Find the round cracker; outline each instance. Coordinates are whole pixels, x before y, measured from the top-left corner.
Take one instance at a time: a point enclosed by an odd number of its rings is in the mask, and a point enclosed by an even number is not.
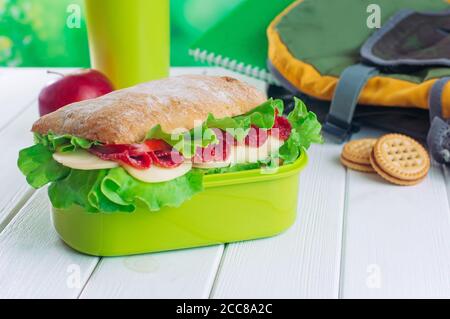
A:
[[[375,173],[375,171],[370,164],[368,165],[356,163],[348,160],[341,156],[340,159],[341,163],[347,168],[359,171],[369,173]]]
[[[387,181],[394,184],[402,186],[412,186],[417,184],[423,181],[424,177],[420,178],[416,180],[402,180],[398,178],[392,176],[383,171],[377,163],[373,155],[373,153],[370,157],[370,161],[373,168],[378,175]]]
[[[372,151],[373,147],[377,140],[373,138],[366,138],[364,139],[354,140],[347,143],[343,148],[342,153],[342,157],[351,162],[364,165],[370,165],[370,155]]]
[[[373,158],[371,162],[376,164],[382,172],[395,179],[405,182],[410,182],[414,183],[424,178],[428,173],[430,166],[430,160],[427,152],[422,145],[410,137],[399,134],[388,134],[381,137],[374,145],[372,154]],[[374,167],[375,170],[379,171]]]

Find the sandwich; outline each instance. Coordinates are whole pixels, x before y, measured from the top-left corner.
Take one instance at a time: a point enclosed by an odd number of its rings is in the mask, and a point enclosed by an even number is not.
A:
[[[203,189],[203,179],[209,174],[228,174],[239,171],[266,168],[274,170],[279,166],[292,164],[313,143],[321,143],[320,126],[314,113],[308,111],[302,101],[295,97],[293,110],[287,116],[283,115],[284,108],[282,100],[269,99],[255,88],[233,78],[198,75],[184,75],[150,82],[110,93],[101,97],[70,104],[37,120],[32,127],[36,144],[20,151],[18,165],[30,185],[35,188],[40,188],[48,184],[48,194],[53,207],[63,209],[78,205],[88,212],[134,212],[138,206],[156,212],[165,207],[177,207]]]

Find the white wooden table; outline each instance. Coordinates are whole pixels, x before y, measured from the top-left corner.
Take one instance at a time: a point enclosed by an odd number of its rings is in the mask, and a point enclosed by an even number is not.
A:
[[[301,176],[297,223],[286,232],[273,238],[202,248],[118,258],[100,258],[82,255],[65,246],[58,238],[50,222],[49,206],[45,189],[35,191],[30,188],[16,166],[18,150],[32,144],[31,126],[37,115],[37,97],[40,90],[51,78],[44,69],[2,69],[0,74],[0,298],[111,298],[242,298],[345,298],[450,297],[450,248],[449,173],[445,168],[434,165],[424,183],[413,187],[399,187],[387,184],[375,175],[366,174],[345,170],[338,161],[341,146],[329,144],[311,147],[310,163]],[[213,68],[172,69],[174,74],[189,73],[231,74],[225,70]],[[252,83],[262,88],[264,84],[247,78]],[[380,134],[376,132],[363,131],[363,135]]]

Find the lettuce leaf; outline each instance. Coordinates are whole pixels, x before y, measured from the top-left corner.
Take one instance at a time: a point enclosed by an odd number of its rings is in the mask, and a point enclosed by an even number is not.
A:
[[[274,124],[276,110],[279,115],[283,113],[284,106],[282,100],[269,99],[269,100],[250,111],[242,115],[234,117],[228,117],[217,119],[210,113],[206,121],[206,126],[210,128],[218,128],[228,132],[237,140],[241,141],[244,139],[252,125],[267,129],[271,128]]]
[[[56,208],[65,209],[69,208],[73,205],[78,205],[90,212],[94,212],[101,211],[106,212],[119,211],[129,211],[129,207],[122,207],[111,202],[104,196],[100,192],[100,185],[103,179],[107,174],[108,170],[76,170],[72,169],[69,175],[64,179],[54,183],[49,186],[48,192],[51,203]]]
[[[258,163],[240,164],[224,168],[216,168],[205,170],[205,174],[213,174],[240,171],[258,168],[263,165],[269,168],[276,168],[279,164],[278,159],[282,159],[284,164],[288,164],[293,162],[306,150],[314,143],[323,143],[323,139],[321,135],[321,125],[313,112],[309,112],[305,104],[299,99],[294,96],[294,108],[287,117],[292,127],[291,133],[287,141],[282,145],[278,151],[265,161]],[[274,125],[275,110],[278,110],[278,114],[282,114],[283,110],[283,102],[280,100],[273,100],[271,99],[248,113],[234,118],[215,119],[210,115],[206,123],[210,127],[217,127],[225,130],[229,128],[247,128],[251,125],[256,125],[262,128],[270,128]]]
[[[191,158],[194,154],[197,147],[205,147],[212,143],[216,143],[218,139],[214,131],[209,128],[204,124],[187,132],[177,133],[170,134],[163,131],[160,125],[157,125],[150,130],[146,135],[146,139],[161,139],[163,140],[177,150],[187,158]]]
[[[293,162],[300,156],[301,152],[309,148],[312,143],[323,143],[323,138],[321,134],[321,125],[317,119],[317,116],[312,112],[308,111],[305,104],[298,98],[294,97],[295,104],[293,111],[290,112],[287,117],[292,127],[291,133],[288,139],[280,148],[278,154],[281,159],[283,159],[284,163],[288,164]]]
[[[129,175],[124,169],[119,167],[109,170],[92,170],[88,171],[80,170],[71,170],[70,174],[64,179],[50,185],[49,190],[49,195],[52,205],[56,208],[64,209],[69,208],[73,205],[78,205],[90,212],[133,212],[139,204],[143,204],[151,211],[157,211],[164,207],[177,207],[203,189],[202,178],[202,173],[197,171],[190,172],[185,175],[170,181],[161,183],[146,183],[138,181]]]
[[[48,149],[48,147],[42,144],[36,144],[36,145],[26,148],[20,151],[18,161],[17,163],[20,170],[26,177],[27,182],[34,188],[39,188],[51,182],[57,181],[66,177],[70,173],[70,169],[54,161],[52,156],[53,152]]]
[[[179,207],[185,201],[189,199],[197,193],[203,190],[203,173],[196,170],[192,170],[186,174],[170,181],[158,183],[145,183],[135,179],[128,174],[124,169],[119,167],[112,169],[102,181],[100,190],[109,200],[118,205],[132,207],[133,209],[140,204],[144,204],[150,211],[157,211],[164,207]]]
[[[242,171],[247,170],[256,169],[261,167],[261,163],[247,163],[243,164],[237,164],[232,166],[219,168],[203,169],[198,169],[205,172],[205,175],[216,174],[220,174],[225,173]]]
[[[78,148],[84,149],[88,149],[94,145],[99,143],[95,141],[90,141],[86,139],[69,135],[70,134],[58,135],[50,132],[46,135],[42,135],[37,133],[34,134],[36,144],[41,144],[48,147],[49,150],[62,152],[66,152],[73,151]]]

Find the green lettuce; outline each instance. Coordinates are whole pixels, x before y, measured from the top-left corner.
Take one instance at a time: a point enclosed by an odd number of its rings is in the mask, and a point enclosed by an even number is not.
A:
[[[306,105],[299,99],[294,96],[294,109],[288,114],[287,118],[292,128],[290,136],[277,152],[273,154],[266,160],[258,163],[240,164],[223,168],[214,168],[205,170],[206,174],[222,173],[253,169],[261,167],[263,165],[269,168],[276,168],[279,164],[278,158],[282,160],[284,164],[289,164],[294,162],[303,152],[309,148],[311,144],[317,143],[319,144],[323,143],[323,138],[321,134],[321,125],[313,112],[308,111]],[[211,114],[206,122],[208,127],[217,127],[226,130],[230,128],[249,128],[252,124],[262,128],[271,128],[274,124],[275,110],[278,110],[278,114],[282,114],[284,106],[282,100],[273,100],[271,99],[246,114],[234,118],[214,119]]]
[[[35,145],[24,149],[19,152],[18,166],[21,171],[26,177],[27,182],[34,188],[39,188],[51,182],[54,182],[62,179],[69,175],[70,171],[70,168],[65,167],[53,160],[52,156],[53,152],[46,146],[42,144],[35,144]]]
[[[288,139],[280,148],[277,155],[282,159],[285,164],[294,162],[300,155],[303,151],[309,148],[312,143],[323,143],[323,138],[321,134],[321,125],[317,119],[317,116],[312,112],[308,111],[306,105],[298,98],[294,97],[294,109],[288,114],[287,118],[293,128]]]
[[[171,207],[178,207],[185,201],[190,198],[195,194],[203,190],[203,173],[197,170],[192,170],[186,174],[170,181],[158,183],[146,183],[135,179],[128,174],[124,169],[119,167],[109,171],[108,175],[101,181],[101,192],[111,201],[118,205],[125,206],[130,206],[134,208],[140,203],[144,204],[146,208],[152,211],[156,211],[166,206]]]
[[[212,143],[216,143],[218,139],[214,131],[209,128],[204,124],[187,132],[175,133],[170,134],[163,131],[160,125],[157,125],[150,130],[146,135],[146,139],[159,139],[163,140],[177,150],[187,158],[191,158],[194,154],[197,147],[205,147]]]
[[[260,168],[261,164],[262,163],[245,163],[243,164],[238,164],[231,166],[227,167],[215,168],[206,169],[205,172],[206,175],[215,174],[221,174],[225,173],[242,171]]]
[[[210,113],[206,121],[206,126],[210,128],[218,128],[228,132],[238,141],[242,141],[248,133],[248,131],[252,125],[262,128],[268,129],[274,126],[275,113],[282,114],[284,107],[282,100],[269,99],[269,100],[250,111],[242,115],[234,117],[228,117],[217,119]]]
[[[64,209],[69,208],[73,205],[77,205],[82,207],[89,212],[94,212],[101,211],[105,212],[122,211],[130,211],[130,207],[122,207],[108,200],[100,191],[100,185],[102,181],[108,173],[108,170],[78,170],[72,169],[69,175],[64,179],[50,185],[48,191],[49,197],[52,204],[55,208]]]
[[[89,212],[115,212],[119,211],[126,212],[133,212],[138,206],[143,205],[150,211],[157,211],[164,207],[177,207],[203,189],[202,179],[203,173],[196,170],[190,172],[173,180],[160,183],[145,183],[137,180],[132,177],[122,168],[118,167],[110,170],[92,170],[88,171],[78,170],[71,170],[70,174],[64,179],[56,183],[52,183],[49,188],[49,197],[54,207],[62,209],[69,208],[73,205],[77,205],[81,206]]]
[[[34,134],[36,144],[41,144],[47,147],[49,150],[54,151],[64,152],[73,151],[78,148],[79,149],[88,149],[94,145],[100,144],[100,143],[82,138],[73,136],[68,134],[59,135],[52,132],[47,133],[49,134],[43,135],[36,133]]]

